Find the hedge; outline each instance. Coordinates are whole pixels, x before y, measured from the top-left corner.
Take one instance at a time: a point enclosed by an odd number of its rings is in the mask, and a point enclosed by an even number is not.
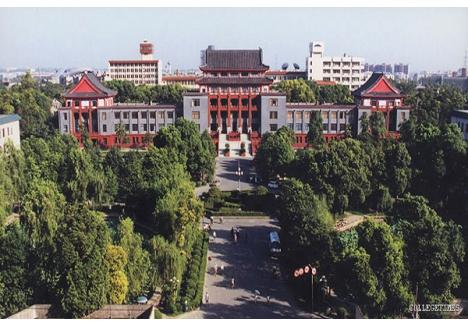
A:
[[[180,291],[179,309],[184,312],[185,308],[185,301],[187,301],[188,309],[186,310],[191,310],[197,307],[201,304],[203,296],[204,279],[205,275],[209,235],[205,232],[201,232],[198,236],[193,246],[190,259],[187,265]]]

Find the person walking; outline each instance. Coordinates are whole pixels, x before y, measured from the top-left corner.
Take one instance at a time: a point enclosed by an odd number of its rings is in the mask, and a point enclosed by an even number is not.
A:
[[[266,298],[268,304],[269,302],[270,304],[270,298],[269,294]]]
[[[235,286],[235,280],[233,276],[231,279],[231,288],[232,290]]]
[[[209,304],[209,295],[207,291],[205,294],[205,303],[208,304]]]
[[[219,265],[215,264],[214,269],[214,275],[217,275],[218,270],[218,266]]]
[[[224,274],[224,265],[221,265],[220,268],[220,274]]]
[[[223,217],[222,215],[219,219],[220,224],[223,224]]]

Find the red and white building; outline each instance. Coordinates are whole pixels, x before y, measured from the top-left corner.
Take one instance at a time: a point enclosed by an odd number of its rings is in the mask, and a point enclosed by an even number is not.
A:
[[[147,134],[154,134],[163,127],[174,124],[176,117],[174,105],[153,105],[128,103],[122,104],[114,102],[114,96],[118,93],[104,86],[93,73],[84,73],[79,81],[74,87],[64,94],[65,106],[58,109],[59,125],[61,133],[72,134],[81,144],[83,140],[83,131],[87,132],[89,139],[102,147],[107,148],[117,145],[124,147],[145,147],[144,139]],[[120,125],[126,130],[127,140],[119,144],[116,133]]]
[[[368,117],[374,112],[382,112],[385,119],[385,126],[388,132],[396,134],[399,130],[401,124],[409,118],[411,107],[404,104],[405,95],[401,94],[400,90],[395,87],[390,80],[386,77],[384,73],[373,73],[369,79],[360,87],[351,93],[355,98],[355,102],[357,106],[357,122],[356,120],[359,132],[361,129],[360,120],[363,114],[366,113]]]

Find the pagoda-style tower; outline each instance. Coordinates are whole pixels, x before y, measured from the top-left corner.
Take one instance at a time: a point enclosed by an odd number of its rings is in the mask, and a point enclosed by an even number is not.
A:
[[[98,108],[113,106],[113,99],[117,92],[104,86],[93,73],[84,73],[81,79],[74,87],[64,94],[64,96],[66,103],[66,108],[70,108],[70,133],[73,134],[80,142],[83,129],[87,131],[91,140],[97,140],[99,131],[98,114]]]

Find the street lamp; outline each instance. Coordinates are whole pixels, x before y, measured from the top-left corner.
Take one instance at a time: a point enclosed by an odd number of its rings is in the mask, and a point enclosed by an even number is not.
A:
[[[294,271],[294,277],[296,277],[296,278],[309,273],[311,274],[311,302],[312,314],[314,311],[314,277],[317,273],[317,269],[310,264],[307,265],[307,266],[299,268]]]
[[[236,174],[238,177],[238,186],[237,191],[240,192],[240,183],[241,177],[243,174],[243,172],[240,167],[240,160],[238,160],[238,167],[236,173]]]

